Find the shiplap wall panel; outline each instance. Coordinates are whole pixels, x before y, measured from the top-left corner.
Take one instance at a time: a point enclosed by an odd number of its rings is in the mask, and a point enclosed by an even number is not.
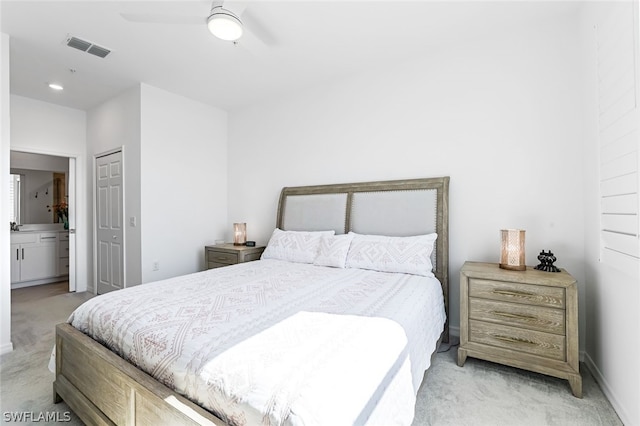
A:
[[[631,236],[636,236],[638,232],[638,222],[635,214],[605,214],[602,215],[601,225],[604,231],[614,232]]]
[[[640,263],[640,241],[639,168],[640,138],[638,104],[638,68],[635,7],[633,2],[620,2],[596,28],[598,71],[598,115],[600,154],[601,226],[601,261],[621,270],[637,275]]]
[[[633,110],[616,121],[615,125],[604,128],[600,127],[600,143],[601,147],[608,145],[629,134],[637,131],[637,116]]]
[[[635,173],[607,179],[601,181],[601,196],[606,197],[629,194],[637,194],[638,184],[637,174]]]
[[[633,91],[634,81],[633,75],[635,71],[635,67],[633,66],[633,62],[625,64],[625,70],[620,72],[620,79],[610,81],[610,86],[612,87],[605,88],[605,92],[599,100],[600,105],[605,109],[608,109],[627,94]]]
[[[633,49],[632,27],[624,25],[614,28],[612,33],[610,28],[601,27],[607,33],[600,33],[601,37],[606,37],[606,40],[599,40],[599,46],[598,51],[600,64],[599,75],[603,80],[603,87],[606,91],[610,91],[611,85],[615,84],[621,74],[625,74],[627,70],[634,67],[634,58],[627,53]],[[633,17],[629,15],[620,21],[628,20]],[[605,96],[609,93],[600,93],[601,96]],[[617,75],[614,79],[609,78],[614,75]],[[621,31],[614,31],[617,29]]]
[[[615,122],[619,120],[627,114],[633,111],[635,107],[635,91],[633,87],[626,91],[626,93],[607,108],[603,108],[601,111],[600,120],[600,125],[604,128],[614,124]]]
[[[635,257],[640,257],[640,251],[636,237],[615,232],[611,232],[604,230],[602,233],[605,248]]]
[[[604,180],[626,175],[633,174],[638,170],[637,152],[628,152],[605,163],[603,162],[601,169],[601,179]]]
[[[619,195],[607,197],[602,197],[601,210],[603,214],[636,214],[638,203],[638,194],[627,194],[625,195]]]
[[[610,143],[601,147],[600,154],[600,161],[604,164],[623,156],[628,153],[632,153],[637,143],[636,139],[637,135],[635,131],[631,130],[630,132],[614,140]]]
[[[638,267],[638,263],[637,258],[611,249],[603,248],[601,255],[601,262],[606,264],[616,269],[623,271],[635,271]]]

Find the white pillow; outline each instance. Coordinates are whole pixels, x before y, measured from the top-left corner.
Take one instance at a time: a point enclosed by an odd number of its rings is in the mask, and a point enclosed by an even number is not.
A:
[[[351,243],[345,267],[374,270],[384,272],[404,273],[425,276],[433,276],[431,258],[434,244],[437,238],[437,234],[433,234],[405,237],[395,237],[371,235],[354,234],[354,238]]]
[[[261,258],[264,259],[275,259],[301,263],[313,263],[318,251],[321,236],[327,236],[334,235],[336,231],[319,231],[315,232],[295,231],[284,231],[276,228],[273,233]]]
[[[351,242],[354,238],[354,234],[343,234],[341,235],[332,235],[322,236],[320,240],[318,253],[313,263],[316,265],[341,268],[345,268],[347,256]]]

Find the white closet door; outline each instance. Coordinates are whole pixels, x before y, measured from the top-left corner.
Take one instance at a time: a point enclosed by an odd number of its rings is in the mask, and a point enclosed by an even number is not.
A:
[[[123,288],[124,284],[124,243],[123,220],[123,176],[122,152],[116,152],[96,159],[96,205],[97,239],[96,245],[97,265],[98,295],[111,291]]]

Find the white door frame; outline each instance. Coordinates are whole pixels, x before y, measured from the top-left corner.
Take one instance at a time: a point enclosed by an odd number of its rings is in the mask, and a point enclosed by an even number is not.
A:
[[[93,155],[92,168],[93,218],[93,266],[94,294],[98,294],[98,234],[97,230],[98,226],[97,207],[97,190],[96,192],[97,182],[96,174],[97,168],[97,159],[105,156],[119,152],[121,153],[122,169],[122,201],[123,235],[123,261],[122,266],[124,271],[123,276],[123,288],[127,288],[127,255],[126,257],[127,246],[125,218],[124,212],[126,212],[126,197],[125,146],[120,147],[98,153]]]
[[[76,261],[75,254],[77,249],[76,230],[76,217],[78,209],[77,210],[76,195],[76,185],[75,185],[77,173],[76,169],[77,165],[76,158],[70,156],[69,161],[68,179],[69,183],[68,198],[68,225],[70,237],[69,240],[69,272],[69,291],[76,291]],[[70,182],[74,182],[73,186]]]
[[[76,204],[77,178],[77,171],[78,155],[74,154],[35,149],[21,148],[10,148],[10,151],[61,157],[69,160],[68,182],[69,192],[69,206],[71,207],[69,211],[69,232],[75,234],[76,224],[76,215],[78,211]],[[70,239],[69,250],[69,292],[75,292],[77,281],[77,245],[75,237]]]

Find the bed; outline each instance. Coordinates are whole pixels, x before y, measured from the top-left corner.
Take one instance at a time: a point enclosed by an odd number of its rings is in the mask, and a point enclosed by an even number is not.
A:
[[[448,177],[407,180],[283,188],[279,201],[276,227],[262,260],[211,270],[135,287],[91,299],[72,314],[68,322],[56,326],[56,379],[53,385],[54,401],[64,400],[87,424],[409,424],[412,420],[416,394],[437,345],[448,338]],[[426,261],[424,256],[389,262],[380,246],[405,249],[408,244],[434,246]]]

